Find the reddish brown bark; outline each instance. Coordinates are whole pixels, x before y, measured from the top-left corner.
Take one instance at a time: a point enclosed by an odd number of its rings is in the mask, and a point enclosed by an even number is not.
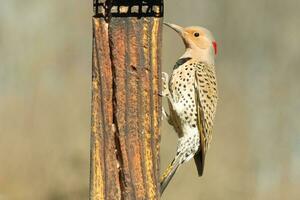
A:
[[[101,15],[96,15],[93,19],[93,45],[92,112],[91,159],[90,200],[107,199],[159,199],[159,146],[160,138],[159,131],[161,100],[159,96],[161,67],[160,66],[161,28],[162,18],[155,16],[144,16],[136,17],[112,16],[107,10]],[[110,1],[103,1],[106,7],[113,8]],[[162,12],[161,7],[156,7],[155,13]]]

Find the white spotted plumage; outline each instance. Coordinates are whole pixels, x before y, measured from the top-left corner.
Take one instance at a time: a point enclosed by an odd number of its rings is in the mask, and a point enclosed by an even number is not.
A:
[[[167,74],[163,72],[163,95],[167,97],[169,102],[169,108],[170,112],[167,117],[169,122],[175,129],[179,137],[177,147],[176,155],[171,163],[161,178],[161,193],[164,191],[179,166],[194,157],[199,175],[202,175],[206,153],[212,138],[213,121],[215,116],[217,101],[217,88],[214,63],[214,59],[210,57],[206,59],[203,55],[210,56],[212,52],[216,52],[213,45],[203,48],[206,46],[199,43],[203,41],[192,38],[195,32],[200,33],[199,35],[207,33],[207,29],[203,29],[200,27],[189,27],[185,29],[173,24],[166,24],[181,34],[186,46],[186,52],[177,62],[169,79]],[[207,38],[213,38],[211,35]]]

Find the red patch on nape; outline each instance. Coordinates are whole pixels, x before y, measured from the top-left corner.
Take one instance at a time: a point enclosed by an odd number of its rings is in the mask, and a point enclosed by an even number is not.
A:
[[[216,41],[213,41],[212,43],[214,48],[215,54],[216,56],[218,52],[217,45]]]

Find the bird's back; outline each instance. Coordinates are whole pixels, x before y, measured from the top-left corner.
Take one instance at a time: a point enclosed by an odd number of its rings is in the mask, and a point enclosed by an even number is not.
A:
[[[183,63],[181,58],[174,67],[169,83],[170,92],[174,101],[175,105],[169,104],[170,110],[170,117],[174,127],[181,138],[184,134],[183,130],[183,126],[187,124],[192,127],[197,127],[197,121],[198,115],[197,108],[197,104],[200,104],[202,108],[204,113],[205,123],[205,132],[210,133],[213,126],[213,120],[215,115],[217,102],[217,88],[215,71],[214,66],[189,58],[185,58]],[[199,95],[199,99],[197,99],[196,95]]]
[[[170,93],[174,102],[169,104],[170,108],[170,121],[180,138],[179,144],[177,150],[177,155],[179,155],[181,151],[189,152],[187,157],[182,158],[185,162],[194,156],[196,163],[199,175],[202,175],[205,159],[205,155],[211,141],[212,135],[213,122],[216,110],[217,98],[217,87],[214,66],[196,60],[190,59],[179,66],[175,65],[169,84]]]

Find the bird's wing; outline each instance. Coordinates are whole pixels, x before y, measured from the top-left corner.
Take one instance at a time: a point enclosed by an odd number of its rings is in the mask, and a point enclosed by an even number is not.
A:
[[[213,119],[215,114],[217,99],[217,94],[214,67],[203,63],[201,63],[196,67],[195,74],[195,93],[197,109],[197,126],[199,131],[200,137],[200,148],[198,153],[194,156],[199,176],[201,176],[203,172],[204,165],[206,152],[210,142],[211,136],[212,127]]]
[[[206,147],[205,140],[206,142],[206,137],[207,133],[205,133],[205,118],[202,106],[201,107],[201,102],[198,90],[196,87],[195,90],[196,88],[195,92],[197,104],[197,126],[199,131],[200,137],[200,148],[199,150],[194,157],[197,168],[198,174],[200,176],[202,176],[204,168],[205,159]]]

